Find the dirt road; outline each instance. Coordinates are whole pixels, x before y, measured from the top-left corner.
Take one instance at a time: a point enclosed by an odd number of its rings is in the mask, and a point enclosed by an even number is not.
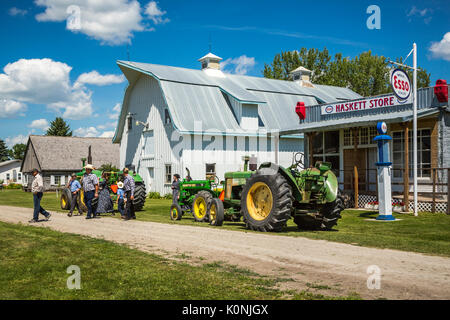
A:
[[[61,213],[54,213],[50,221],[32,225],[46,227],[59,231],[79,234],[131,245],[140,250],[173,257],[182,253],[190,257],[188,262],[199,263],[201,256],[202,262],[221,261],[249,269],[261,274],[290,280],[283,283],[283,288],[303,290],[330,295],[341,296],[356,292],[363,298],[373,299],[377,298],[400,299],[450,299],[450,258],[432,256],[386,249],[368,248],[332,242],[302,238],[224,230],[219,228],[208,228],[137,221],[122,221],[118,219],[106,218],[87,220],[83,217],[74,216],[70,218]],[[0,206],[0,221],[27,224],[32,215],[32,209]],[[380,289],[367,289],[368,276],[367,268],[373,265],[378,266],[381,272]]]

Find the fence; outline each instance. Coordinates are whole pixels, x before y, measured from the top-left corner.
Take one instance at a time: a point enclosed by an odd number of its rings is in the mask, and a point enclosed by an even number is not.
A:
[[[443,212],[450,214],[450,168],[418,168],[418,211]],[[378,201],[377,169],[360,169],[356,168],[335,171],[340,177],[340,188],[344,193],[352,196],[351,205],[356,208],[363,207],[370,202],[374,201]],[[413,188],[412,169],[407,170],[402,168],[390,168],[392,180],[391,184],[393,200],[393,204],[403,202],[406,210],[412,211],[414,205],[413,196]]]

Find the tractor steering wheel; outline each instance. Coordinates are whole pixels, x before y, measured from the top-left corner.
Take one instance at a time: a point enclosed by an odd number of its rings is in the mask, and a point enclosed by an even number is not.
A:
[[[212,187],[215,189],[217,189],[217,188],[220,184],[220,180],[218,176],[216,175],[214,175],[214,181],[211,182]]]
[[[294,154],[294,158],[295,168],[299,171],[303,170],[304,168],[304,154],[300,152],[298,152]]]

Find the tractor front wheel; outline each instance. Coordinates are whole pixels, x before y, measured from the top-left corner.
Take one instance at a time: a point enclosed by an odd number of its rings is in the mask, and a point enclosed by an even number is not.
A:
[[[61,194],[60,201],[61,209],[65,210],[69,210],[71,206],[72,198],[72,194],[69,188],[64,188],[66,189],[63,189]]]
[[[205,191],[199,191],[195,196],[193,200],[192,209],[193,216],[195,221],[200,222],[206,221],[208,219],[207,210],[212,200],[212,196],[209,192]]]
[[[243,189],[241,201],[241,207],[246,225],[248,229],[265,232],[270,231],[280,231],[286,224],[291,215],[292,206],[293,200],[291,187],[285,178],[278,172],[274,174],[271,170],[264,168],[259,170],[249,178]]]
[[[217,226],[222,226],[224,219],[224,208],[223,203],[220,199],[216,198],[213,198],[210,204],[209,208],[208,213],[210,224],[210,225]]]
[[[171,220],[181,220],[182,216],[182,210],[180,206],[176,203],[173,203],[170,209],[170,214]]]

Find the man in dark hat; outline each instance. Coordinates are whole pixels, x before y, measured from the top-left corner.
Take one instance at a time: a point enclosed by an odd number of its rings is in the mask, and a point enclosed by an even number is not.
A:
[[[123,173],[124,178],[123,185],[123,189],[125,193],[126,202],[125,209],[125,216],[124,220],[136,219],[133,200],[134,200],[135,183],[134,179],[130,174],[129,176],[129,172],[128,168],[124,168]]]
[[[171,188],[172,188],[172,193],[173,203],[179,204],[178,203],[178,201],[180,193],[180,175],[178,174],[174,174],[173,177],[174,180],[173,180]]]
[[[51,215],[51,214],[43,208],[41,207],[40,203],[43,196],[44,187],[43,180],[42,176],[39,173],[37,169],[33,169],[32,174],[34,177],[32,184],[31,190],[33,194],[34,210],[33,217],[34,218],[29,221],[29,223],[35,223],[39,221],[38,219],[39,217],[39,213],[43,214],[48,221]]]

